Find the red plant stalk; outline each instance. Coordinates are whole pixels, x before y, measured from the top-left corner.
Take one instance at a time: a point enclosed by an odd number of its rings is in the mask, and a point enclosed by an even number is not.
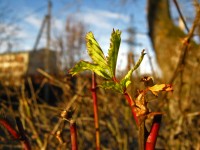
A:
[[[125,91],[124,95],[129,104],[129,105],[131,108],[132,114],[136,123],[137,127],[139,125],[138,118],[134,107],[132,107],[136,104],[135,103],[128,93],[126,92]],[[113,80],[114,82],[118,83],[118,81],[114,75]]]
[[[21,130],[19,133],[16,131],[17,130],[13,128],[10,124],[9,122],[8,124],[8,121],[4,119],[0,119],[0,124],[12,135],[15,140],[20,140],[23,146],[24,150],[31,150],[31,147],[29,141],[28,142],[27,138],[22,138],[25,137],[25,135],[21,135]],[[17,127],[20,129],[22,128]],[[23,131],[24,133],[24,130]]]
[[[124,95],[129,104],[129,105],[131,108],[132,114],[136,123],[137,126],[139,126],[139,123],[137,115],[134,107],[135,103],[134,102],[128,93],[125,92]]]
[[[96,150],[100,150],[100,135],[99,124],[98,113],[98,109],[97,104],[98,104],[97,100],[96,87],[96,76],[94,72],[92,72],[92,87],[91,89],[93,101],[94,115],[95,130],[96,144]]]
[[[27,141],[22,141],[22,143],[24,150],[31,150],[31,147],[29,142]]]
[[[19,140],[20,136],[20,134],[9,124],[7,120],[3,119],[0,119],[0,124],[12,135],[15,140]]]
[[[70,130],[71,138],[72,150],[78,150],[77,141],[77,137],[76,124],[74,121],[75,120],[70,120]]]
[[[161,122],[162,116],[162,114],[159,114],[155,116],[154,117],[152,125],[151,130],[147,139],[146,144],[146,150],[153,150],[155,149],[155,145],[156,143],[157,137],[159,130]]]

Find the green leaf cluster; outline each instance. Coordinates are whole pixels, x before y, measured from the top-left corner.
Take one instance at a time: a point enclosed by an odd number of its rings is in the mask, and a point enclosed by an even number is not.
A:
[[[145,54],[143,49],[142,54],[139,60],[136,64],[134,68],[130,70],[124,78],[119,82],[115,80],[116,78],[115,74],[118,55],[119,50],[121,41],[121,31],[117,30],[115,32],[114,28],[110,39],[110,47],[108,51],[108,55],[106,58],[100,46],[96,40],[92,32],[87,33],[86,38],[86,43],[87,51],[89,55],[93,62],[90,62],[82,60],[75,65],[69,72],[73,75],[77,75],[76,74],[86,70],[90,70],[94,72],[98,75],[108,80],[109,81],[107,81],[100,85],[100,87],[107,89],[111,89],[121,93],[124,93],[126,89],[131,82],[131,76],[134,70],[136,70],[139,66]]]

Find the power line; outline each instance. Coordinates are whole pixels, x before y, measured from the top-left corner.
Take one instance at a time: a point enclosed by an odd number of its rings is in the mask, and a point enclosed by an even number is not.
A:
[[[36,13],[41,12],[39,11],[44,10],[45,7],[46,9],[46,5],[42,6],[34,10],[30,13],[24,15],[24,16],[17,18],[14,20],[12,21],[16,23],[21,22],[25,20],[25,18],[27,18],[31,16]]]

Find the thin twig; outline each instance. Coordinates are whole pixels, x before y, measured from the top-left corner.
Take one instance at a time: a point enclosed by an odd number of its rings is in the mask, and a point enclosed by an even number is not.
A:
[[[39,69],[36,70],[48,79],[50,80],[50,82],[56,86],[61,87],[63,87],[69,90],[70,89],[69,85],[65,84],[57,79],[56,79],[52,76],[46,72],[41,69],[37,68]]]
[[[146,49],[147,53],[147,57],[148,57],[151,69],[152,73],[154,78],[156,78],[156,74],[153,67],[152,58],[149,53],[148,50],[149,49]]]
[[[170,84],[173,83],[173,82],[177,76],[179,72],[182,72],[183,70],[183,66],[181,66],[185,64],[185,61],[189,47],[189,44],[193,36],[195,29],[197,26],[200,20],[200,11],[199,9],[196,15],[195,19],[190,30],[189,31],[188,36],[184,39],[183,44],[183,50],[180,52],[182,52],[180,56],[178,64],[174,72],[174,73],[169,82]]]
[[[139,150],[144,150],[146,139],[145,133],[146,129],[145,124],[145,120],[139,125],[138,130],[138,140]]]
[[[33,134],[36,138],[36,142],[40,149],[41,148],[43,147],[43,144],[41,143],[43,143],[36,128],[34,122],[32,122],[32,120],[24,115],[25,114],[21,114],[24,119],[25,117],[25,120],[28,124],[30,128],[33,133]]]
[[[67,104],[62,112],[66,112],[67,113],[74,103],[79,97],[79,95],[77,94],[73,96]],[[58,129],[61,125],[63,121],[63,118],[60,118],[59,120],[52,130],[51,134],[49,135],[55,135]],[[80,87],[80,90],[81,92],[86,85],[86,82]],[[48,142],[50,142],[53,137],[54,136],[49,136],[48,138]],[[62,113],[61,114],[62,116]]]
[[[29,141],[25,133],[25,131],[21,121],[19,117],[16,117],[16,125],[17,123],[18,130],[20,134],[20,139],[23,145],[24,149],[25,150],[31,150],[30,142]]]
[[[188,33],[189,31],[189,29],[185,20],[183,16],[177,1],[175,0],[173,0],[174,3],[181,18],[181,20],[182,20],[187,31]]]

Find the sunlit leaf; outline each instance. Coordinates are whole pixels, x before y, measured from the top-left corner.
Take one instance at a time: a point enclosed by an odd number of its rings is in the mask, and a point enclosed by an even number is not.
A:
[[[95,64],[97,64],[101,67],[107,69],[109,68],[108,63],[107,65],[106,59],[102,50],[95,38],[92,32],[88,32],[90,33],[87,33],[86,38],[86,44],[88,53],[91,58]]]
[[[120,45],[121,39],[121,32],[118,30],[115,31],[113,28],[113,31],[111,35],[110,44],[110,48],[109,48],[107,60],[108,64],[109,65],[112,72],[113,78],[115,75],[116,65],[117,61],[118,53]]]
[[[110,77],[108,73],[107,74],[108,70],[101,68],[99,65],[90,63],[90,62],[85,61],[81,61],[79,62],[71,69],[70,69],[69,73],[73,75],[77,75],[76,74],[86,70],[90,70],[94,72],[100,76],[101,76],[107,79],[110,79]]]
[[[131,78],[133,71],[137,69],[140,65],[143,59],[145,54],[144,51],[144,49],[141,53],[141,55],[138,61],[134,67],[135,68],[133,68],[130,70],[129,71],[125,76],[120,82],[120,83],[123,87],[124,89],[128,87],[129,86],[131,82]]]
[[[121,85],[118,83],[111,81],[107,81],[105,82],[100,85],[98,85],[102,88],[116,91],[117,92],[123,93],[123,89]]]
[[[127,74],[120,82],[120,84],[124,87],[122,88],[127,88],[131,82],[131,77],[133,70],[132,68]]]
[[[157,84],[151,87],[148,87],[148,91],[149,90],[156,96],[158,96],[158,92],[163,91],[168,91],[166,92],[170,91],[173,91],[172,85],[168,84]]]
[[[144,49],[141,53],[141,55],[139,59],[135,65],[133,69],[133,71],[137,69],[140,65],[143,59],[145,54],[146,54]]]

